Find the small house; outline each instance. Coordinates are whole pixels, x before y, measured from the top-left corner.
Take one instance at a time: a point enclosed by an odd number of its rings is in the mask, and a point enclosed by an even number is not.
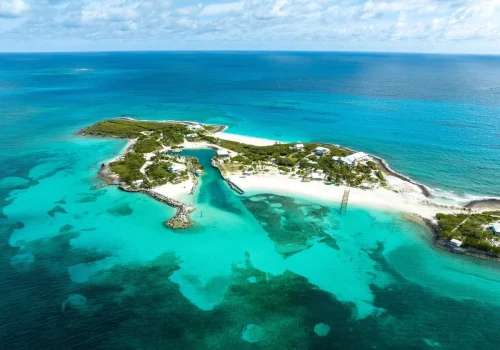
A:
[[[191,124],[193,125],[188,125],[187,128],[188,130],[193,131],[199,131],[204,130],[204,127],[202,125],[198,124]]]
[[[191,134],[187,134],[186,137],[188,139],[192,139],[197,138],[200,136],[196,133],[189,133]]]
[[[302,151],[306,150],[305,149],[305,147],[303,143],[298,143],[296,144],[292,147],[291,148],[295,150]]]
[[[460,246],[464,243],[462,241],[455,239],[451,239],[451,241],[450,241],[453,246],[458,247],[462,247]]]
[[[303,180],[303,182],[311,182],[311,178],[309,177],[304,177]]]
[[[173,163],[168,169],[168,171],[172,173],[177,174],[181,172],[186,170],[186,166],[182,164]]]
[[[223,149],[219,149],[218,151],[217,149],[217,156],[223,158],[228,158],[229,156],[229,152],[227,150]]]
[[[500,235],[500,222],[499,222],[492,224],[492,230],[495,235]]]
[[[247,170],[243,172],[243,175],[248,176],[254,175],[253,174],[253,172],[248,170]]]
[[[321,172],[314,172],[308,175],[308,177],[312,180],[317,181],[321,181],[325,180],[326,176],[326,175]]]
[[[140,179],[138,180],[136,180],[132,182],[132,186],[137,187],[141,186],[144,182],[144,180]]]
[[[315,149],[315,153],[319,156],[321,156],[326,155],[330,153],[330,149],[323,147],[318,147]]]
[[[197,176],[201,176],[203,174],[203,170],[199,169],[195,169],[197,170],[194,170],[194,174]]]

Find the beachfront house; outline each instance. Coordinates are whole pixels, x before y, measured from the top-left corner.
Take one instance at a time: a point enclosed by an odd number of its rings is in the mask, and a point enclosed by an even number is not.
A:
[[[341,164],[344,164],[349,166],[353,166],[357,164],[363,163],[368,161],[372,159],[371,158],[370,156],[363,152],[358,152],[345,157],[333,157],[332,160],[337,162]]]
[[[144,180],[140,179],[138,180],[136,180],[132,182],[132,186],[137,187],[141,186],[144,182]]]
[[[326,174],[324,174],[322,170],[318,170],[315,172],[313,172],[307,176],[309,178],[314,181],[324,181],[326,178]]]
[[[181,172],[186,170],[187,169],[185,165],[176,163],[172,163],[172,164],[168,169],[168,171],[175,174],[179,174]]]
[[[458,247],[462,247],[460,246],[464,243],[462,241],[455,239],[451,239],[451,241],[450,241],[453,246]]]
[[[300,151],[304,151],[305,149],[305,147],[303,143],[298,143],[293,146],[289,148]]]
[[[229,156],[229,152],[227,150],[223,149],[219,149],[218,151],[217,149],[217,156],[223,158],[228,158]]]
[[[199,137],[200,136],[196,133],[189,133],[191,134],[187,134],[186,137],[188,139],[194,139]]]
[[[187,128],[188,130],[193,131],[199,131],[204,130],[204,127],[202,125],[198,124],[191,124],[193,125],[188,125]]]
[[[495,235],[500,235],[500,222],[499,222],[492,224],[492,230]]]
[[[203,174],[203,170],[199,169],[195,169],[197,170],[194,170],[194,174],[197,176],[201,176]]]
[[[323,147],[317,147],[315,150],[316,155],[320,156],[327,155],[330,153],[330,149]]]

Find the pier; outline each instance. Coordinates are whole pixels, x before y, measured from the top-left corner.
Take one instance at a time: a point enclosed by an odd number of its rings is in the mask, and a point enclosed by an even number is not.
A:
[[[343,212],[345,214],[347,210],[347,207],[349,198],[350,190],[349,188],[345,188],[340,208],[340,214],[341,216]]]
[[[230,180],[226,178],[225,179],[231,189],[237,193],[241,195],[243,195],[245,192],[233,182]]]

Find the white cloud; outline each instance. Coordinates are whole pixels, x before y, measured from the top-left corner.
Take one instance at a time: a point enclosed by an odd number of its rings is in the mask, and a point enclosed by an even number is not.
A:
[[[347,47],[362,50],[370,47],[395,49],[401,44],[420,50],[443,47],[461,47],[467,51],[471,40],[482,43],[483,47],[500,52],[500,0],[225,0],[195,0],[188,2],[179,0],[30,0],[31,8],[25,0],[0,0],[0,17],[18,17],[24,15],[22,21],[15,26],[0,25],[2,36],[14,42],[19,38],[36,40],[41,39],[51,40],[56,37],[84,40],[98,38],[102,41],[112,41],[123,36],[124,32],[130,33],[131,50],[135,41],[143,43],[158,39],[170,48],[169,42],[190,43],[192,49],[209,45],[230,47],[256,48],[263,47],[267,48],[282,47],[295,50],[300,43],[301,47],[340,49]]]
[[[0,0],[0,17],[8,18],[12,18],[19,17],[29,11],[30,7],[24,0]]]
[[[241,13],[244,9],[245,3],[243,0],[238,2],[221,3],[215,4],[211,4],[204,6],[201,15],[204,16],[213,16],[224,15],[232,13]]]

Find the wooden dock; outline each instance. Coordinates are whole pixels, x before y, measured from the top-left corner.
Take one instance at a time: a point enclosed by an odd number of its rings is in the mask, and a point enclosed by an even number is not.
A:
[[[245,192],[233,182],[227,178],[225,179],[231,189],[237,193],[241,195],[243,195]]]
[[[347,210],[347,207],[349,198],[350,190],[349,188],[345,188],[341,204],[340,209],[340,215],[345,214]]]

